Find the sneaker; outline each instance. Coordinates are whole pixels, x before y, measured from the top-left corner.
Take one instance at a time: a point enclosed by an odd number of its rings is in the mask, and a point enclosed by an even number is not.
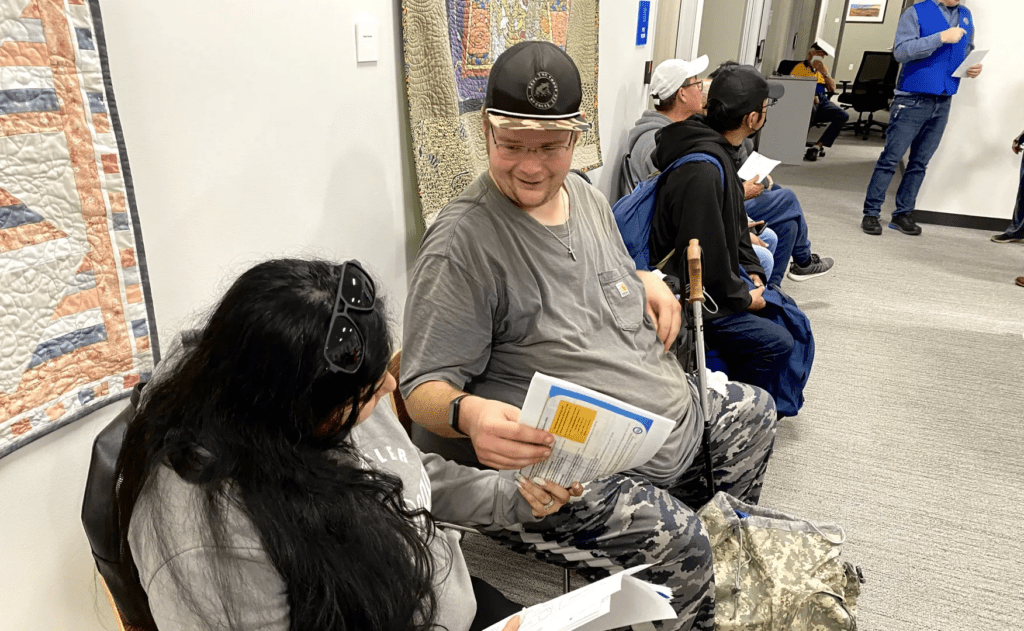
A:
[[[991,237],[991,241],[997,243],[1007,243],[1024,242],[1024,238],[1017,237],[1013,237],[1009,236],[1004,233],[1000,233],[1002,234],[995,235]]]
[[[802,281],[817,277],[826,274],[834,266],[834,260],[830,257],[821,258],[816,254],[811,254],[810,260],[804,265],[799,265],[794,262],[790,266],[787,277],[794,281]]]
[[[819,148],[818,155],[820,157],[825,157],[826,154],[824,145],[823,146]]]
[[[870,235],[882,235],[882,226],[881,228],[879,217],[870,215],[864,215],[861,227],[864,232]]]
[[[819,154],[817,146],[813,146],[808,148],[803,159],[806,161],[816,161]]]
[[[1022,277],[1017,277],[1015,280],[1016,285],[1023,287],[1024,287],[1024,276],[1020,276]]]
[[[903,213],[898,215],[894,215],[889,225],[889,227],[908,235],[920,235],[922,232],[921,228],[915,223],[909,213]]]

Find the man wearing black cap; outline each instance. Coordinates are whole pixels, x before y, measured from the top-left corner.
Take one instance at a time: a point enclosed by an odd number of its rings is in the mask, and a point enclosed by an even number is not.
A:
[[[653,164],[664,172],[682,156],[699,152],[711,160],[687,162],[670,172],[660,187],[651,229],[650,252],[652,262],[668,259],[663,269],[666,273],[685,277],[685,250],[691,238],[699,240],[703,253],[703,278],[705,292],[718,308],[705,310],[705,340],[709,349],[719,350],[733,379],[768,389],[771,380],[788,361],[795,340],[786,328],[755,314],[764,307],[765,274],[749,242],[743,185],[735,170],[734,155],[744,139],[764,126],[769,106],[782,95],[783,85],[768,81],[752,66],[733,65],[720,68],[710,87],[706,116],[696,115],[662,129]],[[741,266],[753,282],[752,291],[741,276]]]
[[[702,416],[694,387],[669,349],[680,328],[680,304],[657,276],[635,271],[604,196],[570,169],[575,141],[590,126],[580,111],[582,85],[575,64],[560,48],[545,42],[523,42],[506,50],[493,64],[488,83],[482,127],[487,146],[489,169],[443,209],[426,233],[413,272],[406,305],[400,387],[414,421],[413,438],[420,448],[461,462],[515,470],[548,458],[554,435],[516,423],[534,371],[562,378],[678,421],[665,444],[650,461],[639,469],[587,482],[582,497],[536,523],[490,534],[515,548],[598,579],[614,568],[654,562],[643,578],[671,587],[677,619],[658,623],[660,629],[713,629],[713,572],[709,542],[692,509],[707,500],[700,477]],[[757,502],[775,434],[775,404],[762,390],[729,381],[722,394],[711,392],[712,436],[710,444],[718,489]]]

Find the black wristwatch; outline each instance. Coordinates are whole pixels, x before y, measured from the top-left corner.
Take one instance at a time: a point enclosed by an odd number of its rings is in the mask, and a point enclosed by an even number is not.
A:
[[[469,436],[460,428],[459,423],[460,405],[462,400],[470,394],[462,394],[452,399],[449,405],[448,425],[457,432],[465,436]]]

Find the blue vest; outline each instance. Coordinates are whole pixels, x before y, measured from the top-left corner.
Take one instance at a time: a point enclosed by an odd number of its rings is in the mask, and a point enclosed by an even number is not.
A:
[[[909,92],[942,95],[952,95],[956,93],[961,79],[950,76],[966,57],[966,52],[974,31],[973,19],[969,10],[960,5],[959,10],[959,26],[967,32],[957,44],[943,44],[931,55],[924,59],[910,62],[904,65],[898,90]],[[912,7],[917,13],[920,29],[920,37],[927,37],[951,28],[945,14],[939,6],[931,0],[925,0]]]

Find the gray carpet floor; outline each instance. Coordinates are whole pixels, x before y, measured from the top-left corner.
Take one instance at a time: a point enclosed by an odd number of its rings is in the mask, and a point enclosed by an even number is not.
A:
[[[866,578],[859,604],[859,628],[900,631],[998,631],[1024,628],[1024,428],[1024,290],[1012,282],[1024,272],[1024,244],[994,244],[988,232],[923,224],[922,236],[910,237],[886,228],[882,236],[866,236],[859,228],[864,191],[882,142],[876,132],[867,142],[845,134],[819,162],[776,168],[774,180],[798,193],[808,220],[813,251],[837,259],[831,274],[800,283],[785,281],[783,286],[809,315],[816,339],[816,357],[800,415],[781,421],[761,504],[813,520],[837,522],[847,530],[844,558],[861,566]],[[560,594],[561,571],[499,548],[484,536],[469,535],[463,543],[471,569],[526,605]],[[897,174],[882,219],[887,219],[899,178]]]

